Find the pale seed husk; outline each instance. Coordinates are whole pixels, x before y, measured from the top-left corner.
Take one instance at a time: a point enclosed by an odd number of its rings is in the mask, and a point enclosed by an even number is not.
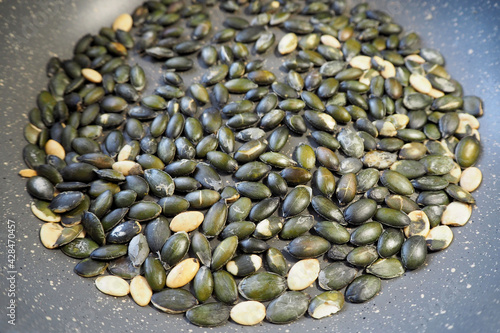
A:
[[[280,41],[278,45],[278,51],[281,55],[285,55],[290,53],[294,51],[297,47],[298,43],[298,39],[296,34],[294,33],[289,33],[285,35],[284,35]]]
[[[137,163],[133,161],[129,161],[125,160],[124,161],[120,161],[113,163],[112,168],[116,171],[121,172],[124,176],[135,175],[139,175],[143,174],[143,170],[140,164]]]
[[[396,76],[396,71],[394,65],[390,62],[384,59],[383,64],[384,69],[380,72],[381,76],[385,78],[385,79]]]
[[[133,278],[130,283],[130,293],[134,301],[140,306],[147,306],[150,302],[152,295],[152,290],[147,281],[145,277],[138,275]]]
[[[46,223],[44,224],[43,224],[40,230],[40,238],[42,243],[45,247],[49,249],[53,249],[57,247],[56,242],[60,236],[63,230],[63,228],[60,224],[56,223]]]
[[[344,302],[344,297],[342,293],[338,291],[327,291],[313,298],[309,304],[308,313],[312,318],[316,319],[320,319],[325,317],[330,316],[338,312],[343,308]]]
[[[482,172],[476,167],[469,167],[462,171],[462,173],[460,179],[460,186],[464,189],[469,192],[472,192],[476,190],[480,185],[482,181]]]
[[[61,216],[52,212],[48,207],[50,203],[45,201],[39,200],[35,200],[35,201],[31,203],[31,210],[34,215],[41,220],[45,222],[52,222],[52,223],[61,221]]]
[[[439,98],[445,95],[444,92],[441,91],[437,89],[433,88],[427,93],[427,94],[432,97],[435,98]]]
[[[182,287],[190,282],[195,276],[199,269],[200,265],[198,260],[193,258],[189,258],[182,261],[175,266],[169,273],[166,280],[166,286],[170,288],[178,288]]]
[[[184,212],[177,215],[171,220],[170,225],[170,229],[174,232],[183,231],[190,232],[196,229],[200,226],[204,219],[203,213],[196,211],[187,211],[189,212]]]
[[[430,227],[430,223],[428,218],[424,211],[413,211],[408,214],[411,221],[409,226],[404,228],[404,232],[407,238],[417,235],[421,236],[426,237],[429,232]]]
[[[125,296],[129,293],[130,289],[129,285],[127,281],[120,277],[111,275],[105,276],[99,276],[95,281],[96,288],[103,293],[113,296]]]
[[[235,305],[230,312],[230,316],[232,320],[241,325],[250,326],[255,325],[261,322],[265,319],[266,314],[266,310],[265,306],[261,303],[256,301],[245,301]]]
[[[90,82],[95,83],[101,83],[103,78],[102,79],[102,75],[97,71],[91,68],[83,68],[81,71],[81,73],[84,78]]]
[[[450,227],[445,225],[441,225],[435,227],[431,229],[426,238],[426,242],[427,246],[430,251],[437,251],[442,250],[448,247],[451,243],[453,239],[453,233]]]
[[[443,225],[456,226],[462,226],[466,224],[469,220],[471,216],[472,210],[471,205],[456,201],[449,204],[443,213],[441,218],[441,222]]]
[[[367,70],[371,68],[371,57],[362,55],[361,55],[353,57],[350,61],[349,64],[349,65],[354,68],[357,68],[363,70]]]
[[[318,277],[320,270],[320,262],[316,259],[305,259],[299,261],[292,266],[288,274],[287,282],[289,290],[303,290],[313,284]]]
[[[37,172],[35,170],[31,169],[21,169],[18,174],[22,177],[25,178],[30,178],[36,176],[37,176]]]
[[[429,94],[433,88],[429,80],[422,75],[414,73],[413,72],[410,76],[409,81],[412,87],[419,92],[426,94]]]
[[[54,155],[58,157],[63,160],[65,160],[64,159],[66,155],[64,147],[58,142],[52,139],[49,139],[45,145],[45,151],[47,155]]]
[[[325,45],[333,47],[337,49],[341,49],[341,45],[337,38],[333,36],[329,35],[322,35],[320,38],[321,43]]]
[[[114,31],[121,30],[128,32],[130,31],[133,25],[133,19],[130,14],[126,13],[124,13],[120,15],[113,21],[112,28]]]

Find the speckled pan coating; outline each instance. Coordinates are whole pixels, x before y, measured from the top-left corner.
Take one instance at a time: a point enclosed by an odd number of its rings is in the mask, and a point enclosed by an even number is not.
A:
[[[257,327],[243,328],[231,322],[216,332],[274,332],[278,329],[291,332],[368,331],[383,327],[386,332],[416,331],[443,332],[492,332],[498,330],[500,319],[497,314],[500,291],[497,287],[500,277],[496,266],[500,231],[498,227],[498,206],[500,166],[499,153],[500,93],[498,60],[500,56],[500,6],[493,1],[472,2],[463,0],[424,3],[420,2],[379,0],[372,3],[372,7],[386,10],[409,31],[415,31],[421,35],[424,45],[440,49],[447,62],[446,67],[453,77],[462,83],[466,94],[482,96],[487,112],[480,118],[483,152],[479,164],[484,176],[482,187],[475,193],[479,207],[475,209],[467,228],[455,229],[455,239],[449,250],[429,255],[427,268],[407,273],[404,277],[382,284],[382,292],[374,301],[361,305],[349,304],[332,318],[316,321],[304,318],[288,326],[277,327],[269,322]],[[81,279],[72,270],[77,261],[43,248],[37,237],[39,223],[27,207],[32,199],[23,189],[25,181],[16,174],[24,165],[20,153],[24,144],[21,128],[26,122],[26,113],[33,106],[35,95],[46,85],[45,64],[54,53],[64,58],[70,56],[75,41],[86,32],[96,33],[99,27],[109,25],[118,14],[131,11],[143,1],[55,1],[2,0],[0,4],[0,98],[2,105],[0,113],[1,156],[0,171],[3,190],[0,250],[0,264],[6,265],[6,236],[8,218],[16,222],[17,314],[15,327],[8,324],[5,315],[0,321],[0,332],[70,331],[83,332],[108,330],[119,331],[182,331],[202,332],[210,330],[191,326],[182,316],[168,316],[149,307],[139,308],[131,298],[117,299],[103,295],[93,287],[93,280]],[[0,307],[4,316],[8,300],[7,294],[6,271],[0,272]],[[265,67],[283,76],[278,64],[267,63]],[[199,74],[193,70],[186,73],[190,78],[199,78]],[[141,61],[141,65],[152,72],[154,67]],[[154,75],[160,77],[160,70],[155,66]]]

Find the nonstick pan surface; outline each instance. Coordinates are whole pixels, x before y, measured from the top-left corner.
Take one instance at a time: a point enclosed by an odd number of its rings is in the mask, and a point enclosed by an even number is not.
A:
[[[23,137],[22,130],[27,121],[27,113],[35,104],[37,92],[46,87],[45,65],[50,57],[56,55],[63,59],[71,57],[73,45],[84,33],[97,33],[101,26],[109,26],[116,16],[124,12],[130,13],[141,1],[100,0],[62,1],[0,0],[0,185],[2,200],[2,219],[0,223],[0,332],[138,332],[142,331],[197,332],[478,332],[498,332],[500,327],[500,276],[498,272],[500,233],[500,133],[500,3],[493,1],[424,1],[390,0],[371,1],[371,7],[388,11],[407,31],[419,32],[425,46],[439,49],[445,57],[449,74],[463,84],[465,95],[478,95],[484,100],[485,114],[481,119],[482,154],[478,164],[483,173],[483,183],[475,193],[477,203],[470,221],[465,227],[453,229],[455,238],[449,249],[428,256],[425,267],[406,273],[403,277],[383,282],[381,293],[371,301],[363,304],[347,303],[340,313],[319,321],[307,317],[284,327],[266,323],[254,327],[242,327],[231,322],[226,326],[212,329],[198,328],[188,323],[183,316],[166,315],[149,306],[141,309],[129,297],[117,298],[104,295],[95,288],[92,279],[83,279],[72,272],[77,261],[67,257],[59,251],[48,250],[41,245],[38,235],[41,222],[31,214],[29,207],[31,199],[25,190],[25,180],[16,174],[25,167],[22,159]],[[15,224],[15,242],[16,260],[14,269],[7,267],[8,224]],[[15,327],[8,323],[8,306],[12,298],[17,303]],[[9,296],[9,278],[11,270],[18,271],[15,275],[15,297]],[[266,63],[269,68],[279,69],[280,63]],[[159,66],[153,74],[159,77]],[[350,8],[358,2],[348,2]]]

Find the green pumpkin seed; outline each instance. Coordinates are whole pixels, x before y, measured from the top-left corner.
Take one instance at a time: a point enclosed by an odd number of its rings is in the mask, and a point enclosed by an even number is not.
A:
[[[288,291],[274,300],[268,305],[266,317],[268,321],[277,324],[284,324],[292,322],[303,316],[307,310],[309,304],[310,296],[305,293],[297,291]],[[293,306],[289,305],[293,304]]]
[[[360,303],[365,302],[373,298],[380,291],[381,285],[381,280],[377,277],[369,274],[365,274],[358,277],[347,287],[345,294],[346,299],[350,302],[355,303]]]
[[[213,270],[217,270],[223,267],[233,256],[236,251],[238,244],[238,236],[232,236],[223,240],[215,249],[212,258],[212,262],[211,266]]]
[[[188,291],[183,289],[164,289],[153,294],[151,299],[151,303],[159,310],[164,312],[173,314],[182,313],[187,311],[197,305],[198,303],[197,299]]]
[[[312,196],[312,191],[310,187],[304,186],[298,186],[288,193],[283,202],[282,208],[284,217],[294,216],[299,214],[307,208],[311,202]]]
[[[243,182],[236,183],[236,188],[240,194],[254,200],[262,200],[271,196],[271,192],[268,187],[261,183],[251,182],[245,181]]]
[[[209,268],[205,266],[201,266],[193,280],[193,295],[197,298],[199,302],[204,302],[212,295],[214,287],[214,281],[213,276]]]
[[[185,231],[176,232],[176,233],[169,237],[163,246],[160,253],[161,261],[165,263],[167,267],[171,267],[179,263],[188,251],[190,246],[190,241],[189,237]]]
[[[229,319],[230,313],[230,307],[227,306],[221,303],[206,303],[201,305],[196,306],[190,309],[186,313],[186,318],[193,324],[198,326],[207,327],[213,327],[223,325]]]
[[[466,168],[474,165],[479,157],[480,151],[480,145],[478,140],[473,136],[469,136],[462,138],[456,147],[455,152],[456,159],[458,163],[462,168]]]
[[[220,199],[220,195],[217,191],[205,189],[191,192],[186,195],[185,198],[190,204],[190,207],[194,209],[205,209],[212,206],[216,202]],[[197,180],[203,184],[198,178]],[[196,173],[195,178],[196,180]]]
[[[83,277],[94,277],[103,274],[108,266],[108,263],[103,261],[97,261],[90,258],[85,258],[76,265],[74,269],[75,273]]]
[[[273,300],[284,292],[287,286],[284,278],[277,274],[266,272],[260,272],[248,276],[241,280],[238,286],[238,290],[242,296],[249,300],[259,301],[263,302]]]
[[[286,250],[294,257],[300,259],[314,258],[318,257],[327,252],[330,248],[330,243],[322,237],[310,235],[304,235],[296,238],[291,242],[287,245]]]
[[[404,267],[409,270],[413,270],[421,266],[425,262],[427,251],[426,241],[424,237],[417,235],[409,238],[404,242],[401,248],[401,260]]]
[[[89,238],[75,238],[74,240],[67,244],[61,247],[61,251],[68,256],[73,258],[80,259],[88,258],[93,251],[100,246]]]
[[[405,227],[409,225],[411,221],[409,217],[405,213],[389,208],[379,208],[375,214],[374,219],[386,225],[397,228],[401,228]]]

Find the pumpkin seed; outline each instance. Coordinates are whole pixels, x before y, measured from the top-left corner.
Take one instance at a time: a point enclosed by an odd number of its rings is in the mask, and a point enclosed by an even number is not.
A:
[[[238,290],[241,295],[247,299],[250,300],[262,302],[273,300],[285,291],[287,286],[284,278],[277,274],[266,272],[260,272],[248,276],[241,280],[238,286]]]
[[[140,306],[146,306],[150,303],[153,292],[147,281],[144,277],[139,275],[133,278],[130,283],[130,293],[134,301]]]
[[[190,282],[194,278],[197,273],[200,266],[197,259],[189,258],[177,264],[168,274],[166,280],[166,286],[169,288],[178,288],[182,287]]]
[[[113,276],[101,276],[96,279],[95,282],[96,287],[102,292],[109,295],[114,296],[126,296],[130,292],[130,288],[128,283],[123,279],[117,276]]]
[[[288,291],[274,300],[268,305],[266,317],[269,322],[277,324],[284,324],[292,322],[303,316],[307,310],[309,304],[310,296],[302,292],[296,291]]]
[[[188,291],[184,289],[165,289],[158,292],[154,293],[151,299],[151,303],[158,309],[164,312],[172,314],[182,313],[187,311],[197,305],[198,303],[197,299]]]
[[[223,325],[229,319],[230,313],[230,307],[227,306],[221,303],[207,303],[193,307],[186,312],[186,318],[193,324],[198,326],[207,327],[213,327]]]
[[[338,312],[343,308],[344,302],[344,296],[340,292],[336,291],[328,291],[330,292],[325,292],[314,297],[309,304],[308,313],[310,316],[316,319],[320,319],[329,316]]]
[[[453,234],[452,229],[445,225],[441,225],[435,227],[431,229],[426,237],[426,242],[428,250],[433,251],[437,251],[442,250],[448,247],[451,243],[453,239]]]

